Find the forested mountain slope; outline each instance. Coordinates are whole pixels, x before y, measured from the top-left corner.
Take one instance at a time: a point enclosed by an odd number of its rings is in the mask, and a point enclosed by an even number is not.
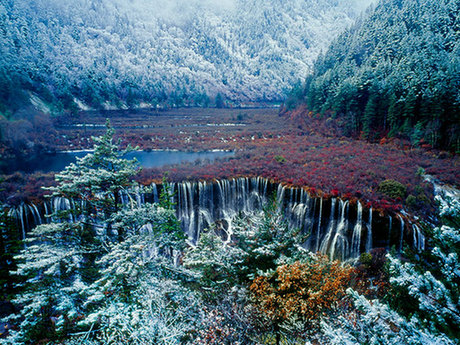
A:
[[[382,135],[401,135],[409,139],[415,144],[426,142],[434,146],[447,148],[458,151],[460,147],[460,3],[456,0],[381,0],[372,14],[365,19],[357,22],[353,27],[342,34],[334,41],[325,55],[320,57],[315,64],[313,74],[307,78],[303,96],[310,110],[317,111],[333,110],[333,115],[342,119],[347,134],[358,135],[374,140]]]
[[[330,41],[354,21],[358,15],[372,0],[308,0],[304,1],[252,0],[161,1],[136,0],[127,2],[122,0],[77,0],[69,2],[58,0],[0,0],[0,111],[17,108],[29,95],[19,90],[32,91],[47,102],[68,109],[75,108],[83,103],[95,107],[103,106],[137,105],[141,102],[206,105],[220,92],[225,99],[240,101],[281,100],[286,90],[297,80],[304,78],[321,50],[326,48]]]

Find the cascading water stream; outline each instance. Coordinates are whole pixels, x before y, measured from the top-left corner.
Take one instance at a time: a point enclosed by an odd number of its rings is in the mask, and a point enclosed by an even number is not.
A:
[[[414,224],[412,225],[413,237],[413,241],[415,248],[419,251],[423,251],[425,248],[425,238],[420,229],[416,224]]]
[[[320,201],[320,207],[319,211],[318,224],[316,238],[315,252],[318,252],[320,249],[320,237],[322,221],[323,207],[323,199],[321,196]]]
[[[400,227],[400,236],[399,249],[399,253],[401,253],[403,249],[403,239],[404,235],[405,223],[403,217],[400,215],[397,216],[399,217],[401,226]]]
[[[330,259],[339,258],[344,261],[348,254],[348,241],[345,235],[345,231],[347,228],[348,224],[347,211],[348,201],[340,200],[340,220],[336,229],[335,234],[332,241],[330,251]]]
[[[304,189],[290,188],[259,177],[241,178],[211,182],[185,182],[169,184],[171,200],[175,205],[177,216],[184,231],[192,244],[196,244],[202,231],[215,223],[214,230],[221,235],[224,241],[230,242],[233,234],[232,220],[240,214],[249,216],[253,213],[260,211],[265,204],[271,200],[273,193],[277,192],[276,199],[278,206],[289,226],[301,230],[303,234],[308,235],[303,246],[312,251],[319,251],[334,258],[348,259],[358,257],[363,249],[369,251],[373,245],[373,233],[383,239],[386,246],[396,245],[401,250],[403,241],[404,221],[398,214],[401,224],[401,238],[392,243],[392,217],[388,221],[373,221],[373,212],[370,208],[367,222],[363,222],[364,214],[363,205],[359,202],[355,204],[335,198],[328,199],[314,198]],[[23,237],[35,226],[44,222],[57,221],[52,215],[60,211],[69,211],[69,221],[77,221],[74,210],[78,207],[85,208],[85,202],[80,203],[60,197],[54,197],[41,206],[24,204],[10,209],[9,215],[16,220]],[[130,196],[120,193],[120,201],[126,205],[142,204],[147,200],[151,202],[158,202],[162,186],[153,183],[150,187],[135,188]],[[413,227],[413,246],[423,250],[425,238],[418,227]],[[384,229],[381,224],[390,224]],[[365,230],[367,236],[362,236]]]
[[[389,216],[389,221],[388,238],[388,248],[390,248],[391,239],[392,229],[392,218],[393,217]]]
[[[337,199],[332,199],[331,204],[331,211],[328,225],[326,234],[320,246],[320,252],[324,254],[328,254],[330,247],[330,242],[334,233],[336,224],[335,209],[335,204],[336,206]]]
[[[356,223],[353,230],[351,256],[355,257],[359,256],[360,250],[361,239],[362,231],[362,222],[363,208],[361,203],[357,201],[357,218]]]
[[[40,214],[36,205],[34,204],[30,205],[30,206],[34,220],[34,224],[38,225],[42,224],[42,218]]]
[[[366,252],[369,252],[372,248],[372,210],[372,206],[369,210],[369,219],[367,225],[367,237],[366,248]]]

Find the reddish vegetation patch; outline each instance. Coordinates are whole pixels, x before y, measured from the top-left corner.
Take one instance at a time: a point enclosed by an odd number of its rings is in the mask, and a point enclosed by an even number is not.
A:
[[[43,200],[45,194],[50,193],[41,188],[44,186],[50,186],[54,184],[54,175],[51,173],[45,174],[41,173],[31,174],[22,174],[18,172],[11,175],[4,176],[0,176],[0,201],[5,202],[10,205],[16,205],[22,202],[39,202]]]
[[[279,116],[276,109],[178,109],[165,112],[144,111],[135,113],[117,112],[102,115],[84,114],[57,126],[60,136],[66,140],[61,149],[88,147],[90,135],[97,135],[103,132],[103,124],[107,115],[112,116],[111,120],[124,144],[130,143],[145,149],[159,149],[170,148],[193,151],[212,149],[235,149],[235,156],[226,160],[218,160],[212,164],[204,162],[186,164],[158,169],[147,169],[141,172],[138,180],[144,183],[159,181],[166,172],[171,181],[194,180],[208,180],[247,176],[262,176],[275,181],[306,188],[314,195],[338,196],[353,200],[359,199],[383,211],[395,211],[405,203],[414,211],[422,214],[431,208],[432,189],[417,173],[420,168],[447,183],[457,185],[460,180],[459,158],[444,152],[413,148],[405,141],[383,140],[379,143],[374,143],[342,137],[339,125],[333,120],[325,120],[302,109]],[[396,181],[405,186],[407,191],[403,198],[391,199],[379,191],[379,183],[389,179]],[[97,126],[76,127],[83,122]]]
[[[152,180],[159,180],[166,171],[171,181],[194,180],[207,180],[246,176],[261,176],[290,185],[307,188],[314,195],[341,197],[349,199],[359,199],[374,207],[384,211],[397,211],[408,200],[413,211],[424,212],[432,207],[432,189],[417,172],[421,168],[445,182],[456,185],[460,179],[459,159],[443,152],[412,148],[404,141],[384,140],[377,144],[340,136],[340,129],[334,121],[324,120],[300,110],[282,116],[285,122],[279,129],[279,134],[245,144],[243,150],[237,152],[234,158],[205,165],[201,164],[185,164],[178,167],[145,170],[141,173],[140,180],[146,183]],[[404,185],[408,190],[403,198],[392,199],[379,192],[379,183],[390,178]]]
[[[418,167],[424,168],[427,172],[446,179],[452,183],[458,180],[458,160],[438,160],[420,152],[404,152],[390,145],[380,145],[346,139],[331,138],[315,135],[307,136],[289,136],[250,147],[237,153],[234,158],[207,165],[199,165],[189,164],[161,169],[144,170],[141,174],[141,180],[158,179],[167,171],[170,179],[174,181],[202,179],[206,180],[228,178],[240,176],[262,176],[275,181],[306,188],[313,194],[327,196],[340,196],[350,199],[356,198],[369,202],[374,208],[398,210],[405,200],[390,200],[378,192],[379,183],[390,178],[401,183],[407,187],[407,194],[421,198],[425,196],[431,198],[430,188],[417,173]]]

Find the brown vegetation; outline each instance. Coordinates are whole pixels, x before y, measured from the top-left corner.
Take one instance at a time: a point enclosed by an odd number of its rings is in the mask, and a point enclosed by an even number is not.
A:
[[[250,287],[256,307],[262,317],[268,319],[273,326],[276,333],[283,323],[301,322],[307,331],[318,326],[319,319],[336,306],[343,298],[353,275],[354,269],[349,266],[344,266],[338,261],[331,262],[326,256],[319,255],[309,262],[299,262],[278,266],[275,272],[270,276],[260,276],[255,279]]]

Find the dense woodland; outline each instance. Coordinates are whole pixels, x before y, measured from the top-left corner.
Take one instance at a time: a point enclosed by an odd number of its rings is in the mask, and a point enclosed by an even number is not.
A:
[[[460,12],[458,0],[431,1],[427,0],[385,0],[379,2],[374,11],[367,17],[357,21],[355,25],[344,32],[316,62],[313,73],[307,78],[304,88],[296,91],[312,111],[325,113],[339,119],[346,134],[374,140],[383,136],[401,136],[409,139],[416,144],[426,144],[456,151],[460,150]]]
[[[332,0],[286,1],[280,7],[277,1],[244,0],[208,1],[177,1],[166,4],[162,1],[105,1],[79,0],[67,3],[57,0],[1,0],[0,8],[0,112],[14,111],[30,101],[45,111],[49,108],[58,112],[64,109],[72,111],[87,107],[104,108],[137,107],[141,102],[153,105],[221,105],[227,99],[235,102],[281,100],[296,81],[305,77],[315,58],[344,28],[352,23],[368,0],[350,0],[337,2]]]

